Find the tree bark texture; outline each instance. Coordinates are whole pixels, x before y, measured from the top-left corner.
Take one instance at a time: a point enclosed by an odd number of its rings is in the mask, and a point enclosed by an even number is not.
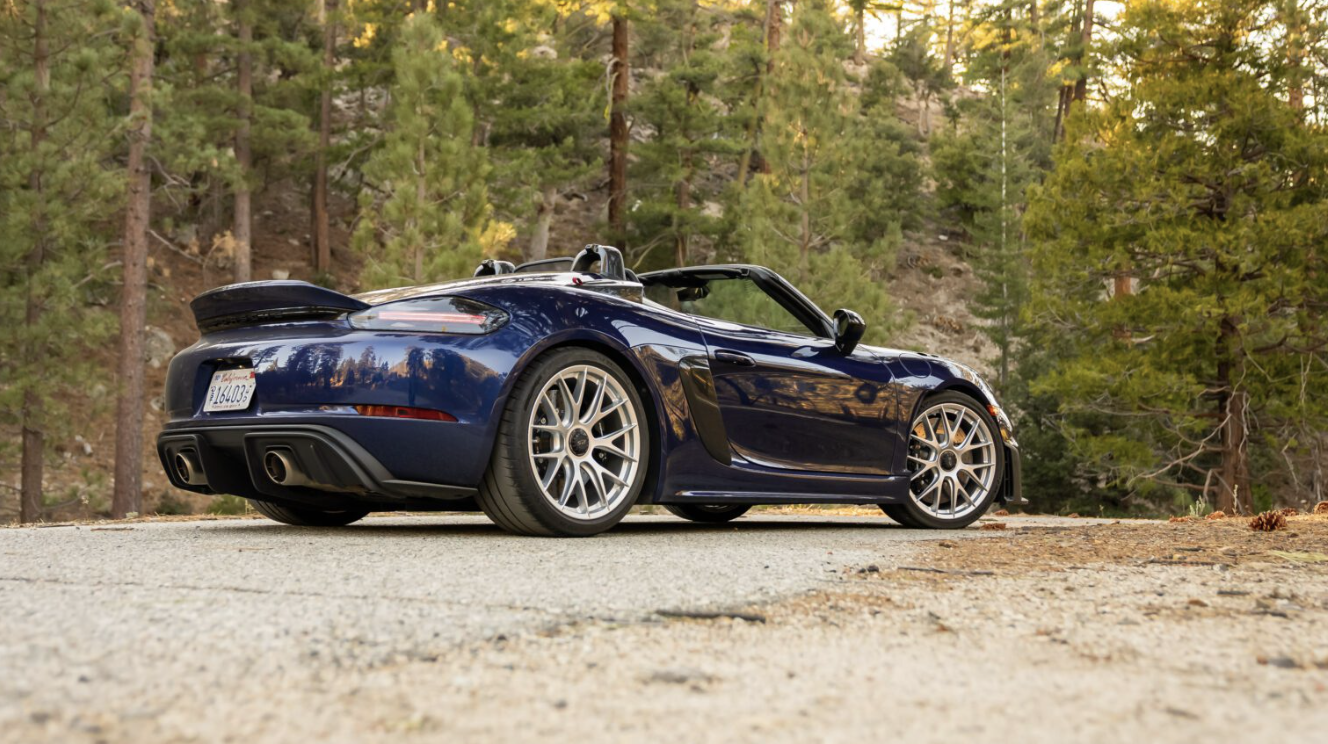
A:
[[[144,327],[146,315],[147,255],[147,232],[150,223],[151,175],[146,162],[146,152],[151,136],[153,120],[151,96],[154,68],[155,22],[155,0],[136,0],[135,7],[141,18],[142,29],[132,48],[130,84],[130,118],[127,181],[128,194],[123,233],[123,284],[121,297],[115,470],[112,517],[118,519],[143,510],[141,492],[144,374]]]
[[[629,93],[630,71],[629,44],[629,26],[627,18],[622,15],[614,15],[612,21],[612,52],[613,76],[610,127],[610,143],[608,220],[610,228],[616,232],[623,231],[627,184],[627,164],[629,137],[626,109]]]
[[[252,222],[250,182],[252,166],[251,144],[250,140],[253,100],[252,78],[253,74],[252,44],[253,38],[252,23],[248,16],[245,0],[236,0],[235,5],[239,51],[237,55],[237,90],[239,97],[238,123],[235,138],[235,154],[240,173],[241,182],[236,186],[234,206],[234,226],[232,236],[235,243],[234,282],[246,282],[251,280]]]

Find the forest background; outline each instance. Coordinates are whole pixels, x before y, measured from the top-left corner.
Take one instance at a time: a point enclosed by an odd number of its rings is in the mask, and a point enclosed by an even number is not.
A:
[[[238,510],[243,502],[171,490],[150,446],[160,426],[165,361],[197,336],[186,303],[198,291],[234,281],[299,277],[346,292],[468,275],[482,256],[524,261],[573,253],[585,242],[618,244],[635,270],[718,261],[762,263],[782,272],[825,308],[852,307],[869,321],[868,341],[947,354],[987,371],[1017,421],[1031,510],[1110,514],[1244,512],[1324,500],[1328,404],[1328,254],[1327,3],[1316,0],[951,0],[944,2],[853,0],[0,0],[0,521]]]

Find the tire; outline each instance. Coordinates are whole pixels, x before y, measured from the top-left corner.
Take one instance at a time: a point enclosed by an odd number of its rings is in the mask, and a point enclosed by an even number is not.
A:
[[[368,514],[369,510],[352,510],[330,511],[301,506],[279,505],[269,502],[252,499],[248,501],[255,510],[272,520],[293,526],[324,527],[339,527],[348,525],[361,519]]]
[[[686,504],[684,505],[664,505],[665,509],[677,516],[694,522],[715,524],[724,523],[737,519],[748,512],[751,506],[743,504],[725,505],[700,505]]]
[[[649,464],[650,434],[645,406],[633,383],[615,362],[594,350],[568,346],[542,355],[523,373],[510,394],[504,410],[489,467],[480,486],[477,500],[483,512],[502,528],[518,535],[584,537],[599,534],[615,526],[630,510],[642,490]]]
[[[925,398],[910,428],[907,445],[910,480],[907,499],[902,503],[882,505],[883,511],[906,528],[957,529],[966,527],[980,518],[995,501],[1002,483],[1005,456],[997,425],[985,408],[969,396],[956,392],[944,392]]]
[[[880,507],[885,514],[902,526],[908,528],[922,528],[924,525],[914,520],[909,514],[908,510],[904,504],[881,504]]]

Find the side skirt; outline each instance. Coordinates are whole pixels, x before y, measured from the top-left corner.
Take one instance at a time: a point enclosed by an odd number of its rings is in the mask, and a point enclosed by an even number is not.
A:
[[[683,491],[660,500],[660,504],[749,504],[754,505],[805,504],[880,504],[899,503],[907,500],[908,476],[891,476],[881,479],[881,492],[871,495],[818,492],[764,492],[708,491]]]

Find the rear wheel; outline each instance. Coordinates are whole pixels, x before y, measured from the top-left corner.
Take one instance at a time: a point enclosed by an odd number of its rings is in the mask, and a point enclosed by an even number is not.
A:
[[[252,499],[248,501],[256,511],[271,519],[285,524],[297,526],[332,527],[346,526],[363,518],[368,514],[369,510],[350,510],[330,511],[301,506],[279,505],[269,502]]]
[[[954,391],[928,397],[910,429],[907,464],[910,479],[907,501],[897,504],[881,505],[886,514],[905,526],[947,529],[961,528],[973,523],[987,511],[998,493],[1004,468],[1004,449],[996,434],[997,428],[989,413],[969,396]]]
[[[590,536],[612,528],[628,513],[641,490],[648,465],[649,437],[644,406],[633,384],[619,366],[602,354],[581,347],[558,349],[540,358],[524,373],[512,391],[500,425],[490,465],[479,490],[478,501],[484,512],[498,525],[517,534],[545,536]]]
[[[879,506],[885,514],[902,526],[910,528],[920,528],[924,526],[912,518],[904,504],[883,504]]]
[[[665,509],[677,516],[694,522],[705,523],[725,523],[741,517],[750,509],[750,505],[699,505],[687,504],[685,505],[664,505]]]

